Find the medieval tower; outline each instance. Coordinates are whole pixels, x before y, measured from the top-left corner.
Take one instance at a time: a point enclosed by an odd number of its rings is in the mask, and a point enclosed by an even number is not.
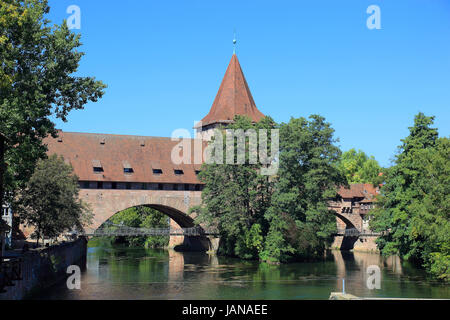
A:
[[[208,114],[195,126],[197,139],[210,140],[215,128],[222,126],[224,127],[233,122],[235,115],[247,115],[252,121],[257,122],[263,118],[264,114],[257,109],[253,98],[237,57],[234,52],[222,81],[212,106]]]

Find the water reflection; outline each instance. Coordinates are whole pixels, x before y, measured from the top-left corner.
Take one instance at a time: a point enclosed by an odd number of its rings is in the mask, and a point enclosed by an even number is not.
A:
[[[450,298],[450,293],[445,285],[428,280],[424,272],[400,261],[397,257],[383,258],[377,254],[368,253],[331,251],[319,262],[298,263],[275,265],[208,255],[200,253],[185,253],[163,250],[147,250],[140,248],[110,247],[89,248],[87,270],[82,274],[81,290],[68,290],[64,284],[55,287],[35,298],[48,299],[327,299],[331,291],[341,291],[343,277],[346,282],[346,291],[359,296],[442,298]],[[381,270],[381,290],[370,290],[366,287],[367,269],[369,265],[378,265]]]

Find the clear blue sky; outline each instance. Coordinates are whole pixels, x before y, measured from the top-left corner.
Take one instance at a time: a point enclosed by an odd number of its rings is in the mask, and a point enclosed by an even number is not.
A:
[[[81,7],[81,28],[84,56],[78,74],[95,76],[109,85],[105,95],[99,102],[87,104],[85,110],[72,112],[67,123],[57,122],[57,127],[69,131],[159,136],[170,136],[173,130],[179,128],[191,129],[195,120],[201,120],[209,111],[232,54],[233,29],[237,30],[237,53],[257,106],[264,114],[272,116],[277,122],[287,122],[290,118],[318,114],[323,115],[334,127],[342,149],[358,148],[375,157],[383,165],[388,166],[402,138],[406,136],[417,111],[436,116],[435,124],[442,136],[450,136],[450,0],[376,0],[242,1],[227,0],[173,1],[50,0],[50,20],[58,23],[69,16],[65,10],[72,3]],[[377,4],[381,10],[381,30],[369,30],[366,26],[367,6]]]

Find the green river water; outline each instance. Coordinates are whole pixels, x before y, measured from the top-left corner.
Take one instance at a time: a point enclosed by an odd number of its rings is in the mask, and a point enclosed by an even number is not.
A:
[[[227,299],[328,299],[330,292],[342,291],[342,279],[345,278],[345,286],[346,292],[363,297],[434,298],[450,298],[450,291],[448,286],[428,278],[423,270],[418,269],[407,263],[401,263],[397,257],[383,258],[377,254],[369,253],[330,251],[323,260],[319,262],[272,265],[255,261],[248,261],[200,253],[176,252],[172,250],[162,250],[100,245],[88,248],[87,269],[81,274],[81,290],[68,290],[65,281],[37,295],[36,299]],[[371,265],[378,265],[381,270],[381,289],[367,289],[367,268]]]

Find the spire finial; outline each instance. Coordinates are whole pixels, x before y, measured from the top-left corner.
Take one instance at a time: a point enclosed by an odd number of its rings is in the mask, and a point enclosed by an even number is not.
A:
[[[233,46],[233,54],[237,53],[236,52],[236,42],[237,44],[236,35],[236,31],[234,30]]]

